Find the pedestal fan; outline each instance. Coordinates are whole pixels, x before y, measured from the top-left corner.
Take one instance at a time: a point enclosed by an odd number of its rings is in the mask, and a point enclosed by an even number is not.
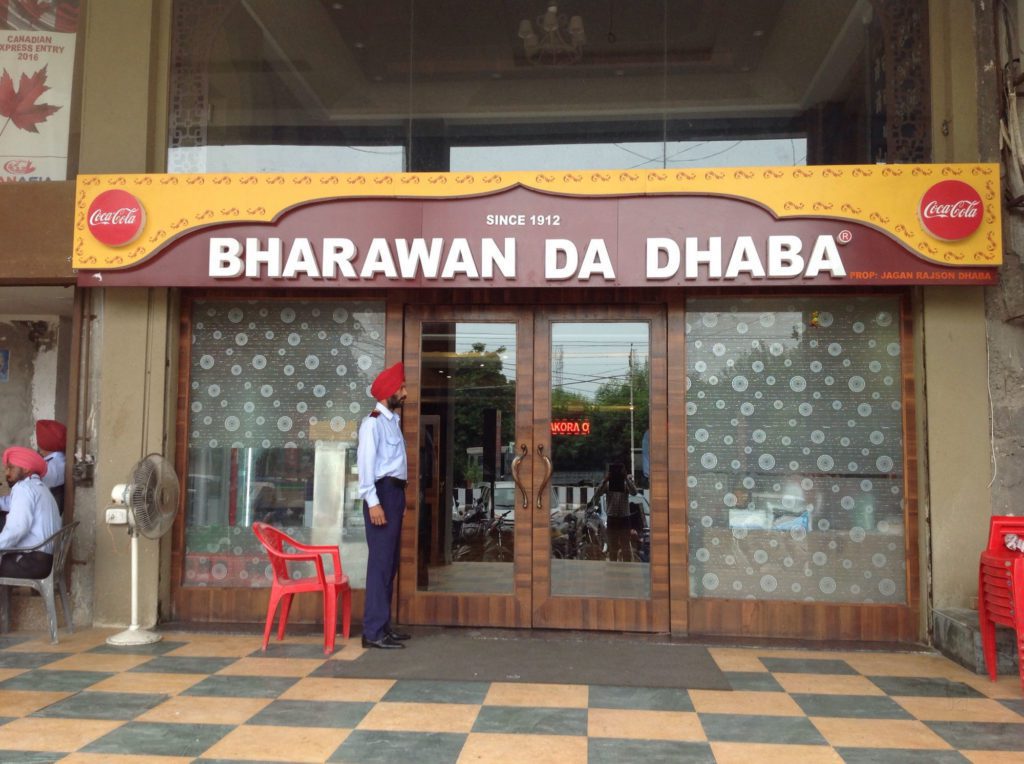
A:
[[[117,506],[126,509],[131,545],[131,623],[128,629],[108,638],[107,643],[113,645],[139,645],[152,643],[162,639],[158,633],[140,628],[138,610],[138,547],[140,534],[150,539],[158,539],[171,528],[178,509],[179,489],[178,478],[169,462],[160,455],[153,453],[138,461],[132,469],[126,483],[116,485],[112,491],[111,497]]]

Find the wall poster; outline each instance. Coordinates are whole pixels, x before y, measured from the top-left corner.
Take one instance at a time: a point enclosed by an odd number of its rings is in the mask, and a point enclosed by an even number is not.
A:
[[[67,180],[68,175],[68,146],[79,0],[0,0],[0,182]]]

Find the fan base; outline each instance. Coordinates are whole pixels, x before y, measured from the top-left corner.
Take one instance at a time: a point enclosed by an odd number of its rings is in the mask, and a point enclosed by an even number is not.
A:
[[[107,638],[106,643],[111,645],[126,646],[142,645],[154,643],[162,639],[162,635],[151,631],[134,627],[113,635]]]

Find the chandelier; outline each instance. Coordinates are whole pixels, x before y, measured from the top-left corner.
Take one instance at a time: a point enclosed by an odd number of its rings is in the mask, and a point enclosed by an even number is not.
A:
[[[559,65],[571,64],[580,60],[586,39],[581,15],[574,15],[569,19],[563,14],[559,14],[557,4],[549,4],[546,12],[536,18],[536,30],[528,19],[520,21],[518,35],[523,41],[525,56],[533,64]]]

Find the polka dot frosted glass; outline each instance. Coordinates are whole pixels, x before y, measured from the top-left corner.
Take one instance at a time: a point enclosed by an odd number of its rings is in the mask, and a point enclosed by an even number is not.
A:
[[[254,519],[283,524],[296,539],[312,543],[342,543],[344,553],[358,555],[365,546],[343,539],[343,524],[360,512],[355,486],[341,465],[354,463],[357,426],[374,405],[367,389],[383,367],[384,309],[383,303],[288,300],[257,302],[226,300],[196,302],[193,311],[189,395],[189,459],[184,576],[188,586],[261,588],[271,583],[265,555],[248,526]],[[321,503],[331,511],[322,512],[312,500],[319,490],[337,492]],[[315,575],[315,570],[307,564],[292,571],[295,576]],[[349,572],[354,587],[362,585],[360,565]],[[313,467],[326,464],[319,479]]]
[[[190,373],[192,378],[189,427],[192,447],[209,447],[212,442],[250,447],[281,447],[298,439],[355,439],[351,428],[336,429],[331,409],[338,405],[353,414],[353,427],[373,403],[364,392],[383,366],[384,306],[373,303],[346,302],[344,306],[314,301],[275,302],[271,305],[237,301],[202,301],[195,304],[193,330]],[[216,404],[221,406],[216,417],[204,416],[206,409]],[[331,357],[334,350],[337,361],[326,367],[320,361]],[[284,409],[290,414],[268,413]]]
[[[905,602],[903,421],[900,395],[903,355],[899,299],[886,297],[818,298],[698,299],[688,302],[686,389],[690,587],[693,597],[896,604]]]

